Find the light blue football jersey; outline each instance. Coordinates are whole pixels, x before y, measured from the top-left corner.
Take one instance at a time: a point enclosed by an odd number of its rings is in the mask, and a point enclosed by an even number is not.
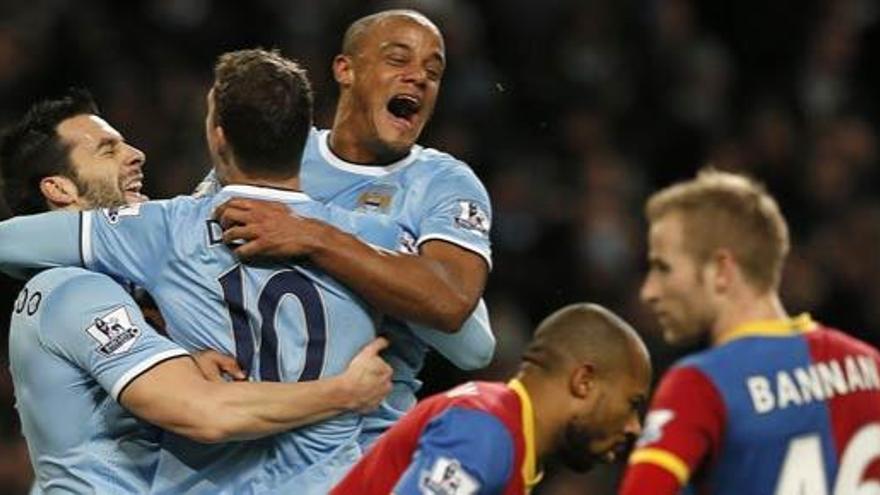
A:
[[[10,367],[15,389],[16,403],[39,487],[35,493],[148,493],[158,459],[160,430],[133,417],[117,403],[120,394],[134,379],[165,360],[187,355],[186,351],[160,335],[145,322],[141,311],[126,291],[107,276],[77,268],[59,268],[41,272],[25,285],[14,304],[9,337]]]
[[[242,368],[254,379],[273,381],[304,381],[341,374],[358,351],[375,337],[375,316],[363,301],[328,275],[306,264],[243,266],[222,242],[220,226],[211,219],[215,207],[234,195],[286,202],[296,213],[325,221],[378,246],[396,250],[403,233],[393,221],[327,207],[298,192],[248,186],[229,186],[210,198],[196,199],[188,197],[83,214],[83,256],[86,267],[120,276],[145,288],[155,299],[168,323],[168,334],[187,349],[211,348],[235,356]],[[354,440],[360,432],[361,416],[348,414],[263,440],[206,447],[169,434],[165,441],[154,488],[157,493],[216,493],[222,489],[232,493],[276,491],[284,483],[306,471],[311,466],[338,454],[338,449]]]
[[[0,240],[28,238],[52,244],[51,248],[0,245],[0,262],[7,268],[83,263],[88,268],[107,273],[145,288],[155,298],[167,322],[169,336],[185,348],[192,350],[210,348],[233,355],[252,379],[290,381],[315,379],[340,374],[360,349],[374,338],[376,317],[361,300],[332,278],[307,264],[242,266],[221,240],[221,228],[211,218],[215,207],[235,195],[286,202],[298,214],[320,219],[378,246],[397,250],[404,232],[390,219],[354,213],[312,201],[303,193],[248,186],[229,186],[210,198],[183,197],[79,214],[58,212],[13,219],[0,224]],[[154,491],[158,493],[273,493],[284,483],[299,479],[318,479],[335,476],[337,471],[314,474],[315,463],[346,465],[358,457],[351,445],[359,437],[362,421],[360,415],[350,414],[258,441],[209,446],[199,445],[173,435],[165,435]],[[81,231],[80,241],[71,241],[70,232]]]
[[[404,159],[385,166],[368,166],[349,163],[334,155],[328,146],[329,131],[312,129],[303,156],[300,176],[303,189],[312,197],[321,202],[379,217],[391,217],[407,230],[413,251],[427,241],[438,240],[453,243],[482,257],[491,268],[491,247],[489,234],[491,222],[491,205],[487,191],[470,167],[448,154],[416,145]],[[468,356],[465,361],[469,368],[486,366],[494,351],[494,342],[485,305],[481,300],[475,312],[458,333],[448,336],[421,326],[389,319],[382,326],[382,331],[392,336],[392,346],[385,355],[394,369],[394,389],[381,408],[366,418],[362,443],[368,445],[416,403],[415,394],[422,384],[417,378],[429,346],[434,347],[456,364],[460,364],[462,354]]]

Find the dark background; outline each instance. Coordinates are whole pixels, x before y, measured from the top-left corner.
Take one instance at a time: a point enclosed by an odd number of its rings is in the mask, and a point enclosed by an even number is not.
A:
[[[429,393],[471,377],[503,379],[514,370],[522,347],[540,318],[563,304],[585,300],[596,301],[624,315],[649,340],[658,373],[683,352],[660,344],[655,325],[638,302],[638,288],[645,271],[643,201],[649,191],[693,174],[703,164],[753,173],[779,198],[795,242],[786,270],[782,295],[790,312],[810,311],[817,320],[842,328],[877,345],[880,339],[880,208],[877,127],[878,97],[878,4],[870,0],[737,2],[672,0],[636,1],[519,0],[388,2],[341,0],[263,0],[244,2],[209,0],[76,1],[54,0],[11,1],[0,3],[0,126],[14,122],[34,100],[57,95],[72,84],[91,88],[108,120],[148,155],[146,193],[155,199],[188,192],[209,168],[203,137],[204,96],[211,82],[213,60],[223,51],[257,46],[278,48],[308,67],[317,94],[319,126],[329,126],[336,92],[329,68],[346,26],[357,17],[393,6],[416,7],[432,17],[445,33],[449,63],[435,117],[420,142],[452,153],[470,164],[490,190],[494,208],[493,243],[495,263],[486,294],[498,339],[497,357],[490,370],[466,376],[434,358],[423,376]],[[13,406],[4,339],[0,362],[0,493],[23,493],[30,470]],[[613,493],[617,471],[603,467],[586,477],[551,470],[539,494]],[[13,281],[0,280],[0,328],[8,328],[8,312],[17,290]]]

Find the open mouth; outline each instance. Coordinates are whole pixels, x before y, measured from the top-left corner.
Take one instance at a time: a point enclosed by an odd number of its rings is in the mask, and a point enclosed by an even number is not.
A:
[[[421,108],[421,103],[420,99],[412,95],[404,94],[399,94],[392,97],[389,101],[386,107],[389,113],[397,120],[410,126],[414,123],[415,119]]]
[[[141,194],[141,190],[143,186],[142,179],[141,177],[129,181],[123,191],[127,203],[134,203],[146,201],[147,197]]]

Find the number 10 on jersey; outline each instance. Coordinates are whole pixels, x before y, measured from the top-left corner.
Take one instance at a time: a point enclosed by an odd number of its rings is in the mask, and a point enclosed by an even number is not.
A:
[[[232,325],[237,361],[242,370],[252,377],[254,352],[258,352],[260,357],[259,378],[264,381],[281,381],[281,375],[278,363],[278,330],[275,325],[278,310],[284,297],[289,295],[297,298],[303,308],[306,326],[306,339],[305,360],[302,371],[296,381],[307,381],[319,378],[325,357],[326,323],[321,298],[313,282],[295,269],[284,270],[273,274],[265,282],[257,297],[256,310],[259,314],[261,323],[259,331],[260,339],[258,345],[248,317],[248,310],[245,306],[243,278],[243,267],[238,263],[219,278]],[[284,329],[286,333],[296,329]]]

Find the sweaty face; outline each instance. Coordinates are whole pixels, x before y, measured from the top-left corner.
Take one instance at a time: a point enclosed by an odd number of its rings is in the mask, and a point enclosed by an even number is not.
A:
[[[703,271],[691,254],[685,251],[683,221],[679,214],[671,213],[660,218],[651,225],[649,233],[649,271],[641,289],[641,298],[650,308],[656,317],[663,331],[664,340],[673,344],[686,344],[694,341],[710,328],[713,318],[713,311],[709,291],[709,285],[705,278]]]
[[[121,134],[100,117],[93,115],[79,115],[62,121],[58,126],[57,131],[62,141],[70,146],[69,154],[75,176],[72,179],[77,188],[79,206],[83,208],[100,208],[116,206],[144,201],[146,198],[140,194],[143,178],[142,168],[146,158],[141,151],[125,142]]]
[[[365,144],[375,147],[378,155],[405,153],[413,146],[433,111],[445,65],[443,41],[435,27],[409,17],[393,17],[375,23],[363,36],[356,54],[351,59],[353,79],[350,86],[352,111]]]
[[[564,464],[576,471],[583,472],[588,470],[598,463],[609,463],[624,459],[641,432],[640,418],[646,403],[651,377],[650,367],[646,356],[641,355],[634,360],[632,374],[618,374],[605,380],[597,382],[596,401],[590,410],[571,419],[564,430],[558,455]]]

